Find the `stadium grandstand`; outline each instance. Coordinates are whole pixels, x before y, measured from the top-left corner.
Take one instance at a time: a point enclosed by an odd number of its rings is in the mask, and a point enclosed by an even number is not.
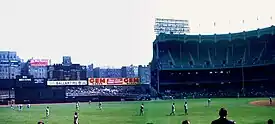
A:
[[[176,94],[181,97],[187,96],[190,97],[209,97],[209,96],[234,97],[238,94],[250,96],[260,96],[275,95],[275,92],[269,87],[274,87],[274,84],[268,83],[274,81],[275,73],[274,74],[275,64],[275,26],[249,31],[245,31],[237,33],[206,35],[167,34],[162,33],[158,35],[153,43],[153,58],[151,63],[152,81],[152,86],[161,93],[166,94]]]

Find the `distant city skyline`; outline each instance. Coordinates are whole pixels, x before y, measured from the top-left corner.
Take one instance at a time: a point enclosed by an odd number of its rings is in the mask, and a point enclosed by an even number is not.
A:
[[[155,18],[165,18],[189,20],[190,26],[190,34],[210,34],[219,33],[240,32],[244,30],[253,30],[270,26],[275,24],[275,15],[274,0],[263,0],[259,1],[243,0],[210,0],[206,1],[196,0],[118,0],[114,1],[110,0],[84,0],[80,1],[68,0],[50,0],[46,1],[28,0],[21,1],[3,0],[0,3],[0,51],[16,51],[20,58],[26,60],[32,58],[51,59],[51,63],[62,63],[62,56],[72,56],[72,63],[78,63],[84,65],[88,65],[93,63],[95,67],[111,66],[118,67],[132,65],[146,65],[152,60],[152,43],[155,39],[154,26]]]

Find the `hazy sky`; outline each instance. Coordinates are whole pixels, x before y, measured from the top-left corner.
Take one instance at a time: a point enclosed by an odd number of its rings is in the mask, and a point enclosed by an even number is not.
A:
[[[154,30],[153,31],[155,18],[163,18],[186,19],[190,21],[191,33],[224,33],[255,29],[269,26],[275,23],[275,0],[0,0],[0,50],[8,50],[17,51],[19,56],[24,59],[33,57],[51,59],[53,63],[58,63],[62,61],[62,56],[67,55],[72,56],[73,63],[89,64],[93,63],[97,66],[106,66],[104,65],[114,66],[146,64],[152,59],[152,43],[155,37]],[[216,21],[216,28],[212,25]],[[246,24],[241,24],[243,19]],[[273,15],[273,20],[269,19]],[[259,19],[257,22],[257,15]]]

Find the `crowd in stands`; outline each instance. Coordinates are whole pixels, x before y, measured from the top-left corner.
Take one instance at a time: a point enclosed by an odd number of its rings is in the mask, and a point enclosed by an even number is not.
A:
[[[67,87],[66,90],[66,96],[132,96],[145,95],[150,93],[150,90],[148,90],[148,86],[86,86],[82,87]]]
[[[236,97],[240,96],[251,97],[270,97],[270,96],[274,97],[275,95],[275,91],[273,90],[266,91],[262,90],[251,89],[247,89],[243,92],[240,88],[240,90],[233,89],[229,90],[222,90],[210,91],[206,89],[200,89],[202,90],[192,91],[176,91],[166,90],[160,94],[162,94],[162,96],[173,96],[173,98],[179,98],[181,99],[185,97],[194,98],[200,98],[217,97]]]
[[[163,90],[161,90],[161,92],[160,96],[164,97],[167,96],[172,96],[173,98],[177,98],[181,99],[185,97],[192,98],[197,98],[220,97],[235,97],[239,96],[252,97],[275,97],[275,92],[273,88],[271,88],[275,86],[265,85],[246,85],[244,89],[237,85],[226,84],[220,85],[222,84],[214,84],[216,85],[200,86],[180,86],[170,87]],[[152,97],[157,94],[154,94],[155,90],[147,85],[140,85],[138,86],[94,86],[72,87],[67,87],[66,90],[66,96],[70,96],[74,97],[81,96],[132,96],[151,95],[151,98]]]
[[[161,91],[161,95],[167,97],[165,98],[169,98],[166,96],[171,96],[174,98],[181,98],[181,99],[185,97],[192,98],[199,98],[218,97],[235,97],[239,96],[252,97],[275,97],[274,85],[269,85],[272,83],[266,83],[261,85],[256,83],[251,83],[250,85],[246,84],[244,88],[244,89],[240,86],[232,84],[215,84],[204,86],[180,86],[170,87],[166,89]],[[177,88],[180,87],[182,88]]]

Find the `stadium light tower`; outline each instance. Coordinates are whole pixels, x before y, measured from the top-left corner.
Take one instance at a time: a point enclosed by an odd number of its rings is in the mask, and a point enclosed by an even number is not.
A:
[[[183,20],[169,19],[165,19],[157,18],[155,19],[155,23],[154,30],[157,35],[159,35],[160,33],[171,34],[181,34],[190,33],[189,21],[187,20]]]

